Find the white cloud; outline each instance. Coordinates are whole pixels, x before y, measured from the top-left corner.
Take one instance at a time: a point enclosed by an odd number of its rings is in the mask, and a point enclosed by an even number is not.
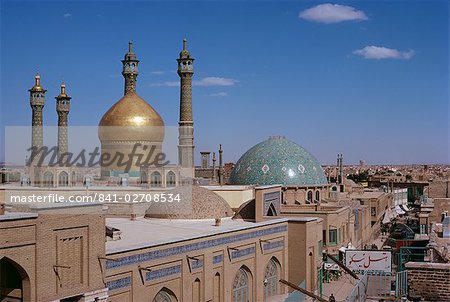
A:
[[[161,75],[165,73],[164,71],[157,70],[155,71],[151,71],[150,74],[159,75]]]
[[[216,77],[205,77],[199,80],[195,80],[192,82],[193,86],[232,86],[239,82],[238,80],[228,78]],[[179,81],[167,81],[163,82],[151,83],[150,86],[155,87],[159,86],[176,87],[180,85]]]
[[[162,82],[152,83],[149,85],[152,87],[158,87],[163,86],[172,87],[176,87],[180,85],[179,81],[164,81],[166,82]]]
[[[360,10],[356,10],[354,7],[342,5],[326,3],[315,6],[300,12],[299,17],[300,18],[310,21],[329,24],[332,23],[337,23],[345,21],[360,20],[367,20],[368,18],[364,12]]]
[[[401,51],[394,49],[384,47],[374,46],[367,46],[363,48],[353,51],[353,54],[359,55],[367,59],[411,59],[415,55],[415,51],[411,49],[407,51]]]
[[[71,14],[70,13],[67,13],[63,14],[63,17],[67,19],[67,18],[71,17]]]
[[[229,95],[225,92],[219,92],[217,93],[213,93],[208,95],[208,96],[213,97],[225,97]]]
[[[234,79],[218,77],[206,77],[199,80],[197,80],[193,81],[193,85],[196,86],[230,86],[234,85],[239,82],[240,81],[238,81]]]

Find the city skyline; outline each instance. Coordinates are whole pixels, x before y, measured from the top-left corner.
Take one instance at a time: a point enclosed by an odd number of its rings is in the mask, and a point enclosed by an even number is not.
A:
[[[336,153],[343,153],[345,163],[354,164],[363,159],[370,164],[449,163],[448,76],[448,5],[445,1],[404,3],[400,2],[374,3],[353,2],[332,4],[311,2],[216,3],[194,2],[134,2],[132,8],[121,2],[93,3],[81,2],[45,3],[2,1],[1,126],[29,125],[31,115],[27,90],[32,86],[35,73],[40,72],[43,86],[48,90],[44,112],[44,125],[56,125],[55,99],[62,81],[66,83],[68,93],[72,98],[72,109],[68,125],[96,125],[105,111],[122,96],[123,82],[120,62],[130,39],[134,41],[136,55],[141,62],[136,91],[159,112],[168,126],[177,126],[179,90],[176,62],[182,39],[187,37],[189,50],[196,60],[193,93],[196,159],[199,165],[199,151],[217,151],[219,144],[223,144],[225,161],[236,161],[247,149],[272,135],[283,135],[304,147],[324,165],[335,163]],[[126,22],[126,17],[131,17],[133,22]]]

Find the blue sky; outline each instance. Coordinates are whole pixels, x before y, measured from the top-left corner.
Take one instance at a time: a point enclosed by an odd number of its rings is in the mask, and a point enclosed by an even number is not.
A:
[[[31,113],[27,90],[32,86],[37,70],[41,74],[43,86],[48,90],[44,115],[46,125],[55,125],[57,121],[54,100],[63,79],[73,100],[69,120],[72,125],[96,125],[105,111],[123,95],[121,61],[131,38],[134,42],[134,50],[141,61],[138,82],[138,94],[148,101],[164,118],[166,125],[177,126],[179,97],[175,60],[181,48],[183,38],[188,38],[188,48],[195,59],[195,85],[193,90],[196,152],[217,149],[219,143],[223,144],[225,161],[235,161],[250,147],[272,135],[283,135],[305,147],[323,164],[334,163],[337,153],[343,153],[345,163],[355,163],[364,158],[368,164],[449,163],[449,7],[447,1],[359,1],[355,2],[279,1],[191,2],[129,1],[99,2],[75,1],[1,1],[1,126],[29,125]]]

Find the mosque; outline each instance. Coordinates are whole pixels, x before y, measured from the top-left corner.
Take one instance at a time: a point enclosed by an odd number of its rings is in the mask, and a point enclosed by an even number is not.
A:
[[[329,186],[319,162],[299,145],[282,137],[272,137],[249,149],[237,162],[227,186],[218,189],[195,185],[194,170],[194,122],[192,108],[192,82],[194,62],[185,40],[177,61],[177,72],[180,78],[180,104],[178,148],[178,164],[162,165],[141,165],[137,162],[125,169],[116,163],[101,166],[101,177],[88,188],[84,187],[83,170],[69,167],[54,167],[30,165],[29,175],[31,186],[12,186],[0,189],[0,301],[104,301],[116,302],[137,301],[169,302],[178,301],[283,301],[294,290],[279,281],[285,280],[316,294],[323,249],[335,254],[341,245],[362,240],[353,226],[355,217],[349,207],[327,207],[321,204],[329,198]],[[144,157],[149,156],[149,148],[161,152],[165,135],[164,122],[156,110],[136,93],[138,61],[131,42],[122,62],[122,74],[125,80],[124,94],[101,118],[98,130],[102,156],[112,156],[137,152]],[[109,204],[94,202],[84,206],[67,203],[17,205],[12,202],[14,195],[29,196],[40,193],[56,192],[67,200],[73,196],[95,196],[112,192],[121,197],[136,193],[132,180],[138,185],[139,194],[180,194],[190,202],[177,205],[119,201]],[[46,92],[37,75],[35,84],[30,90],[30,103],[32,110],[32,147],[43,146],[43,109]],[[61,94],[56,98],[58,117],[58,156],[62,158],[68,149],[67,127],[71,98],[67,95],[65,85],[61,85]],[[233,207],[221,190],[236,190],[249,190],[250,194]],[[224,177],[221,162],[219,177]],[[123,186],[124,177],[130,185]],[[363,214],[359,223],[363,227]]]

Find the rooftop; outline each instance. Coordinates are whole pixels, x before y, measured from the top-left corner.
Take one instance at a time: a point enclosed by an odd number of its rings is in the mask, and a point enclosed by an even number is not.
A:
[[[17,212],[7,212],[3,215],[0,215],[0,221],[20,220],[26,219],[30,219],[37,218],[39,214],[35,213],[31,213]]]
[[[140,218],[133,220],[122,218],[106,218],[106,226],[117,228],[122,232],[120,240],[106,242],[106,253],[111,254],[143,248],[152,247],[165,244],[170,244],[183,241],[249,229],[286,222],[291,220],[296,221],[308,222],[318,219],[314,217],[296,217],[295,219],[287,218],[280,218],[263,221],[257,223],[228,218],[223,218],[220,226],[215,226],[215,219],[190,220],[153,219]]]

